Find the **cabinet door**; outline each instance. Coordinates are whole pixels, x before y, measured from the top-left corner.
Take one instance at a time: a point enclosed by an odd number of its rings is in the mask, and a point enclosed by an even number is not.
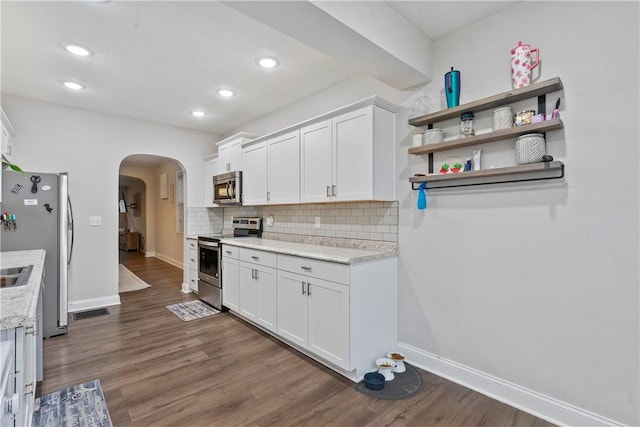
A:
[[[267,150],[266,141],[249,146],[244,149],[243,160],[245,170],[243,172],[243,205],[263,205],[267,203]]]
[[[218,172],[218,158],[214,159],[211,159],[205,162],[204,167],[204,192],[205,196],[204,205],[206,207],[213,207],[217,206],[213,201],[214,197],[213,186],[213,178]]]
[[[229,163],[230,171],[238,171],[243,170],[243,158],[242,145],[241,145],[244,140],[245,139],[241,138],[229,144]]]
[[[298,203],[300,200],[300,144],[299,131],[297,130],[268,141],[268,202],[272,204]]]
[[[309,279],[308,302],[308,326],[309,334],[308,349],[323,358],[346,370],[350,369],[349,364],[349,286],[343,285],[319,279]]]
[[[239,265],[240,299],[240,314],[250,320],[257,322],[258,316],[258,293],[257,289],[258,283],[255,272],[257,267],[253,264],[240,261]]]
[[[218,147],[218,163],[217,172],[218,174],[225,173],[231,171],[231,158],[230,145],[226,144]]]
[[[277,333],[282,337],[296,344],[306,348],[307,344],[307,307],[306,280],[305,276],[293,273],[282,271],[278,271],[277,282]]]
[[[270,330],[276,333],[277,317],[277,288],[276,269],[267,267],[261,266],[256,268],[257,296],[258,312],[257,323]]]
[[[300,130],[301,162],[301,170],[300,189],[302,202],[311,202],[326,201],[330,200],[330,191],[332,183],[332,133],[331,120],[327,120],[322,122],[305,127]],[[329,185],[329,192],[326,190]]]
[[[354,200],[366,200],[373,199],[373,110],[370,106],[333,118],[333,125],[334,174],[333,179],[335,186],[335,200],[341,201]]]
[[[237,260],[232,258],[222,257],[222,287],[223,305],[232,310],[238,312],[240,309],[239,274],[239,264]]]

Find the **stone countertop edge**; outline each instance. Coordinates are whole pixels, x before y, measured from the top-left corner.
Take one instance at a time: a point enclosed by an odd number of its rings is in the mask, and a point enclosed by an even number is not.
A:
[[[397,256],[397,250],[377,250],[346,248],[293,242],[260,238],[243,237],[239,238],[222,238],[220,243],[240,247],[268,251],[276,253],[309,258],[324,261],[346,264],[350,264]]]
[[[34,265],[27,284],[22,286],[5,288],[0,288],[0,329],[9,329],[23,326],[28,327],[35,327],[37,323],[37,305],[40,292],[40,288],[44,265],[46,252],[45,250],[26,250],[22,251],[0,252],[0,267],[4,268],[21,266]]]

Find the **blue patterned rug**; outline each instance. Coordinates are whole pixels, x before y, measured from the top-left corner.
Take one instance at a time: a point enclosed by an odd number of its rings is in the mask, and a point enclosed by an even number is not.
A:
[[[185,321],[190,321],[213,315],[220,312],[207,304],[199,300],[194,300],[188,302],[175,304],[166,306],[166,308],[182,320]]]
[[[77,385],[36,398],[33,419],[33,426],[38,427],[112,427],[107,407],[99,380],[95,380]]]

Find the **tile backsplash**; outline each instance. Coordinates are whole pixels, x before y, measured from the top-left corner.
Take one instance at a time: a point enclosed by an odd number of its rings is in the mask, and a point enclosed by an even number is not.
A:
[[[273,233],[325,237],[393,242],[397,242],[398,236],[398,202],[355,202],[351,203],[339,203],[261,206],[213,208],[188,208],[188,234],[208,233],[219,232],[223,227],[227,232],[232,230],[232,217],[243,216],[262,216],[265,220],[263,225],[264,233]],[[267,226],[266,218],[271,216],[275,219],[273,226]],[[320,227],[315,226],[316,218],[320,219]]]

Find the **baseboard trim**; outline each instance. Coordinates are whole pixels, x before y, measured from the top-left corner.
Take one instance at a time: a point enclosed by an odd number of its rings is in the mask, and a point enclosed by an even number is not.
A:
[[[183,262],[178,260],[173,259],[169,257],[159,253],[155,253],[154,256],[159,259],[172,265],[178,268],[183,269]]]
[[[184,293],[192,293],[192,290],[190,288],[188,283],[187,282],[183,282],[181,292]]]
[[[98,298],[93,298],[82,300],[70,301],[68,305],[68,310],[70,313],[92,309],[105,307],[115,305],[120,305],[120,297],[116,294],[115,296]]]
[[[144,251],[145,257],[155,257],[155,252],[151,251],[149,252],[145,251],[145,253]]]
[[[558,425],[577,426],[600,426],[604,427],[623,426],[623,424],[567,403],[493,376],[450,360],[445,359],[405,343],[400,342],[397,347],[404,352],[408,362],[429,372],[454,382],[540,418]]]

